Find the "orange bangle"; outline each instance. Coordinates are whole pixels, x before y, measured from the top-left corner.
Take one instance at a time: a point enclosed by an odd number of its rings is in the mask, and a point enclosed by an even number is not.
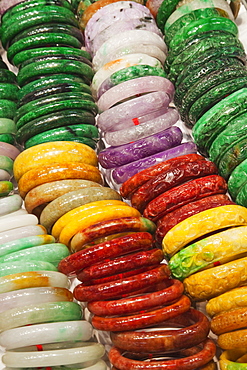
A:
[[[224,312],[217,315],[211,320],[211,329],[214,334],[218,335],[229,332],[246,327],[247,323],[247,308],[245,307],[241,307],[239,308],[233,309],[227,312]]]
[[[232,349],[238,350],[236,349],[247,347],[247,329],[242,329],[244,330],[238,330],[227,333],[222,334],[218,336],[218,340],[217,340],[219,347],[220,347],[225,350]]]

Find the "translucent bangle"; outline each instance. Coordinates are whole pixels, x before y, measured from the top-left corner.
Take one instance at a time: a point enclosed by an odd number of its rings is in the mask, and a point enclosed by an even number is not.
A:
[[[103,360],[99,360],[98,362],[91,366],[86,367],[82,364],[80,367],[79,364],[77,364],[75,365],[77,370],[107,370],[108,368],[106,364]],[[71,366],[66,366],[60,365],[62,366],[54,366],[53,365],[52,370],[71,370]],[[34,367],[30,368],[24,367],[26,368],[15,368],[15,370],[34,370]],[[47,370],[47,367],[38,367],[39,370]],[[13,368],[5,367],[4,370],[13,370]]]
[[[38,271],[22,272],[14,274],[3,276],[5,277],[0,277],[0,293],[3,293],[21,289],[36,287],[46,287],[51,286],[55,287],[70,288],[70,282],[66,275],[56,271],[40,270]]]
[[[16,211],[21,208],[23,202],[21,197],[17,194],[14,194],[9,196],[1,198],[0,199],[0,216]]]
[[[46,229],[41,225],[28,225],[30,226],[25,226],[16,228],[2,232],[0,232],[0,244],[2,244],[18,239],[31,236],[40,235],[46,234]]]
[[[38,223],[38,219],[35,215],[29,214],[23,214],[21,215],[11,216],[4,218],[6,216],[2,216],[0,226],[0,232],[7,231],[11,229],[13,229],[31,225],[37,225]]]
[[[0,334],[0,345],[7,350],[29,346],[30,346],[36,343],[42,344],[51,343],[73,341],[86,341],[90,340],[93,331],[90,323],[84,320],[68,321],[52,323],[45,323],[34,325],[16,328],[7,330]]]
[[[3,357],[2,360],[5,365],[12,367],[17,365],[23,367],[31,366],[32,367],[49,366],[54,366],[76,364],[83,363],[92,365],[92,362],[96,362],[103,356],[105,351],[103,345],[98,343],[82,342],[78,343],[71,343],[72,348],[67,348],[57,349],[51,350],[45,348],[50,346],[48,345],[41,346],[46,350],[41,351],[35,350],[28,352],[21,352],[7,351]]]
[[[0,277],[4,277],[4,276],[13,274],[21,272],[32,271],[46,270],[53,271],[57,271],[56,267],[51,263],[43,261],[36,261],[38,260],[28,261],[23,260],[21,261],[16,261],[4,263],[1,263],[0,268]]]

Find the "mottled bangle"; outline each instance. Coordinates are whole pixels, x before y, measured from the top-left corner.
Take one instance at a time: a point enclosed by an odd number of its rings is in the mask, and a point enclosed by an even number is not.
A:
[[[0,118],[3,118],[11,120],[14,118],[14,115],[17,108],[17,104],[14,102],[10,100],[4,99],[0,99]]]
[[[51,263],[43,261],[39,261],[35,260],[29,261],[21,260],[23,261],[15,261],[6,263],[2,263],[0,267],[0,277],[3,277],[7,275],[10,275],[23,272],[34,271],[46,270],[49,271],[57,271],[57,268]]]
[[[222,369],[229,369],[236,370],[240,369],[245,370],[247,369],[247,365],[245,360],[246,356],[246,350],[237,348],[235,349],[225,351],[221,354],[219,359],[219,363]],[[244,357],[243,362],[241,362],[241,357]],[[240,347],[242,346],[241,344]]]

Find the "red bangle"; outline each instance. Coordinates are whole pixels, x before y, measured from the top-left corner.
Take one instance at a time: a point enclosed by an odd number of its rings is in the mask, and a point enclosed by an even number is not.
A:
[[[170,278],[170,271],[167,265],[161,265],[159,267],[143,273],[135,275],[125,279],[121,279],[104,284],[93,285],[91,286],[86,286],[82,284],[77,285],[74,290],[74,296],[78,301],[82,301],[87,302],[99,300],[105,300],[114,298],[120,298],[124,295],[134,293],[142,289],[155,284],[164,280]]]
[[[162,261],[164,257],[163,253],[160,249],[156,248],[155,249],[129,254],[126,256],[116,258],[108,261],[104,261],[101,263],[94,264],[85,269],[79,274],[80,276],[79,280],[85,282],[93,279],[97,279],[102,278],[124,272],[139,268],[146,266],[155,265]]]
[[[216,351],[216,347],[214,343],[211,339],[206,339],[202,344],[203,348],[198,349],[196,353],[184,358],[180,358],[172,360],[150,361],[140,361],[128,358],[123,356],[121,350],[115,347],[111,348],[109,352],[109,357],[110,361],[117,370],[161,370],[159,369],[170,370],[178,369],[181,370],[193,370],[203,366],[207,364],[212,360],[215,355]]]
[[[176,302],[168,306],[163,307],[152,311],[145,311],[136,315],[117,317],[110,318],[108,317],[94,316],[92,319],[92,324],[95,328],[99,330],[110,331],[120,331],[135,330],[140,329],[161,323],[167,320],[169,320],[180,314],[182,314],[190,309],[191,303],[190,299],[187,296],[183,295]]]
[[[77,252],[65,258],[59,263],[58,268],[59,271],[67,275],[77,274],[83,269],[108,258],[116,257],[120,254],[126,254],[134,251],[141,250],[146,250],[151,249],[153,242],[153,237],[150,233],[144,232],[137,232],[132,234],[114,239],[110,241],[104,242],[86,249]]]
[[[181,319],[182,321],[189,322],[193,321],[195,323],[182,329],[161,331],[155,330],[147,332],[141,331],[135,331],[111,333],[111,338],[113,345],[123,350],[124,350],[136,353],[157,353],[167,351],[177,351],[185,348],[189,348],[199,344],[206,339],[210,329],[210,323],[208,319],[204,314],[197,310],[190,308],[187,312],[182,315],[177,316],[177,317],[169,322],[176,323]]]
[[[155,291],[144,295],[127,298],[119,300],[105,301],[99,301],[89,302],[87,306],[88,310],[94,314],[101,316],[110,316],[128,314],[145,310],[151,309],[155,307],[159,307],[163,305],[167,305],[179,298],[183,293],[184,289],[183,284],[179,280],[171,279],[169,282],[169,286],[164,288],[165,289]]]

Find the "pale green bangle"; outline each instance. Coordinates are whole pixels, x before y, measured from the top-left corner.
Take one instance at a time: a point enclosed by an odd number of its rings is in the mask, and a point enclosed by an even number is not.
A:
[[[57,271],[57,268],[52,264],[48,262],[40,261],[36,260],[28,261],[22,260],[24,261],[17,261],[5,263],[0,264],[0,277],[3,277],[9,275],[23,272],[34,271],[46,270],[51,271]]]
[[[6,118],[0,118],[0,134],[7,134],[7,133],[11,134],[15,134],[17,130],[16,131],[16,126],[14,121],[12,119]]]

